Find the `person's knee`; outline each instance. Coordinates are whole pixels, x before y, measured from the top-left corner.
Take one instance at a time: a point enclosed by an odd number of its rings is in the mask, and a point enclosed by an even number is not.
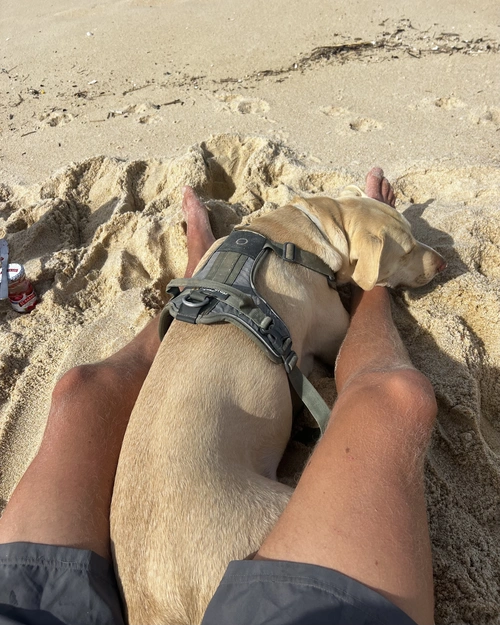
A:
[[[116,381],[114,373],[111,367],[104,366],[100,363],[95,364],[87,364],[74,367],[66,372],[55,385],[52,395],[52,405],[76,405],[82,401],[90,403],[97,395],[102,395],[102,391],[108,389],[112,389]]]
[[[429,380],[421,373],[414,369],[402,369],[385,374],[381,383],[382,401],[387,415],[390,415],[388,424],[390,435],[401,456],[410,465],[421,466],[426,453],[434,426],[437,413],[437,406],[433,389]]]
[[[408,417],[412,417],[432,428],[434,424],[437,413],[437,407],[436,400],[433,388],[428,378],[416,369],[399,369],[386,374],[383,383],[384,390],[392,401],[398,405],[400,410],[405,413]]]
[[[397,439],[397,432],[401,433],[403,439],[411,441],[419,447],[426,447],[434,426],[437,410],[435,395],[431,384],[427,377],[415,369],[410,368],[373,372],[359,376],[346,390],[349,395],[346,399],[352,410],[360,409],[361,405],[375,408],[376,419],[381,424],[386,424]]]

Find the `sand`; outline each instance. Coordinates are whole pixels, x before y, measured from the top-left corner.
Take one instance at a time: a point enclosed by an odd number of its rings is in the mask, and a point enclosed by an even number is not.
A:
[[[0,153],[0,236],[9,240],[12,261],[23,262],[42,300],[32,314],[20,316],[0,301],[0,495],[2,508],[36,451],[42,436],[54,382],[71,366],[103,358],[127,342],[162,307],[167,281],[184,273],[186,249],[180,206],[180,186],[191,183],[207,202],[215,236],[227,235],[235,224],[283,204],[295,193],[335,195],[346,183],[362,184],[364,172],[374,163],[383,166],[398,190],[398,209],[410,220],[416,237],[438,250],[448,261],[448,270],[423,289],[393,292],[394,317],[416,366],[432,379],[440,410],[426,465],[427,498],[433,547],[437,624],[491,624],[500,622],[500,424],[499,420],[500,376],[500,228],[497,221],[500,190],[499,14],[493,3],[479,2],[472,11],[466,2],[418,3],[381,8],[360,0],[344,5],[317,0],[307,3],[250,1],[243,8],[228,0],[211,7],[200,0],[128,0],[92,5],[64,0],[47,4],[37,0],[24,8],[7,1],[1,15],[0,107],[2,130]],[[306,428],[299,427],[282,466],[282,479],[293,483],[309,450]],[[313,379],[329,402],[335,398],[333,380],[319,369]]]

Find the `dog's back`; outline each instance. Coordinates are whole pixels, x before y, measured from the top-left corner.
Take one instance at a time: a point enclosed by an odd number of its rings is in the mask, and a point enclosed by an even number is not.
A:
[[[283,368],[273,363],[240,331],[232,326],[194,327],[174,322],[163,343],[134,409],[124,442],[116,479],[111,521],[116,566],[131,625],[198,623],[229,561],[243,558],[256,551],[286,505],[292,490],[275,481],[275,471],[289,437],[292,411],[287,379]]]

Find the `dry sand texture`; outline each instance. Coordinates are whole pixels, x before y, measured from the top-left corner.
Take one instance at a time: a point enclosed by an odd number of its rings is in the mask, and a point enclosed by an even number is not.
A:
[[[394,294],[394,316],[416,365],[432,379],[439,400],[439,418],[427,462],[427,488],[435,567],[438,623],[483,625],[500,623],[500,425],[498,416],[500,352],[500,228],[498,224],[500,169],[499,9],[493,3],[431,2],[394,3],[382,8],[364,0],[349,2],[250,1],[243,6],[224,0],[212,7],[202,0],[109,0],[95,4],[64,0],[20,4],[4,0],[0,17],[0,126],[0,235],[9,238],[12,259],[24,263],[42,299],[31,315],[17,315],[4,303],[0,305],[0,496],[4,504],[36,450],[41,438],[54,382],[71,365],[104,357],[130,339],[162,303],[165,283],[182,273],[186,260],[185,238],[181,224],[180,186],[189,182],[207,199],[216,236],[226,235],[234,224],[286,202],[294,192],[335,194],[345,183],[358,182],[371,164],[381,164],[396,183],[400,208],[411,222],[417,237],[439,250],[447,260],[450,268],[427,288]],[[307,429],[299,429],[283,464],[283,479],[293,482],[307,451]],[[315,380],[329,400],[334,399],[333,379],[317,370]]]
[[[0,147],[0,171],[8,181],[39,182],[63,165],[103,153],[134,160],[183,153],[187,146],[205,140],[209,135],[231,132],[254,133],[287,143],[297,151],[328,166],[346,166],[359,175],[376,162],[391,168],[391,173],[417,161],[498,162],[498,130],[500,123],[498,60],[500,9],[492,0],[478,0],[473,7],[467,0],[405,0],[381,5],[365,0],[308,0],[251,0],[240,3],[230,0],[103,0],[90,4],[84,0],[32,0],[28,3],[2,0],[0,21],[0,117],[4,139]]]

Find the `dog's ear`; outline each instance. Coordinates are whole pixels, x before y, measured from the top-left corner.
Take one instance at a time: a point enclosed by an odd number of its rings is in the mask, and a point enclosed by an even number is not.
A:
[[[349,185],[342,190],[339,197],[357,197],[368,198],[365,192],[356,185]]]
[[[351,262],[357,261],[354,271],[352,275],[352,280],[364,290],[367,291],[371,290],[377,283],[380,270],[381,257],[384,245],[384,238],[380,236],[369,235],[364,234],[361,241],[357,241],[359,248],[355,241],[351,242],[350,259]]]

